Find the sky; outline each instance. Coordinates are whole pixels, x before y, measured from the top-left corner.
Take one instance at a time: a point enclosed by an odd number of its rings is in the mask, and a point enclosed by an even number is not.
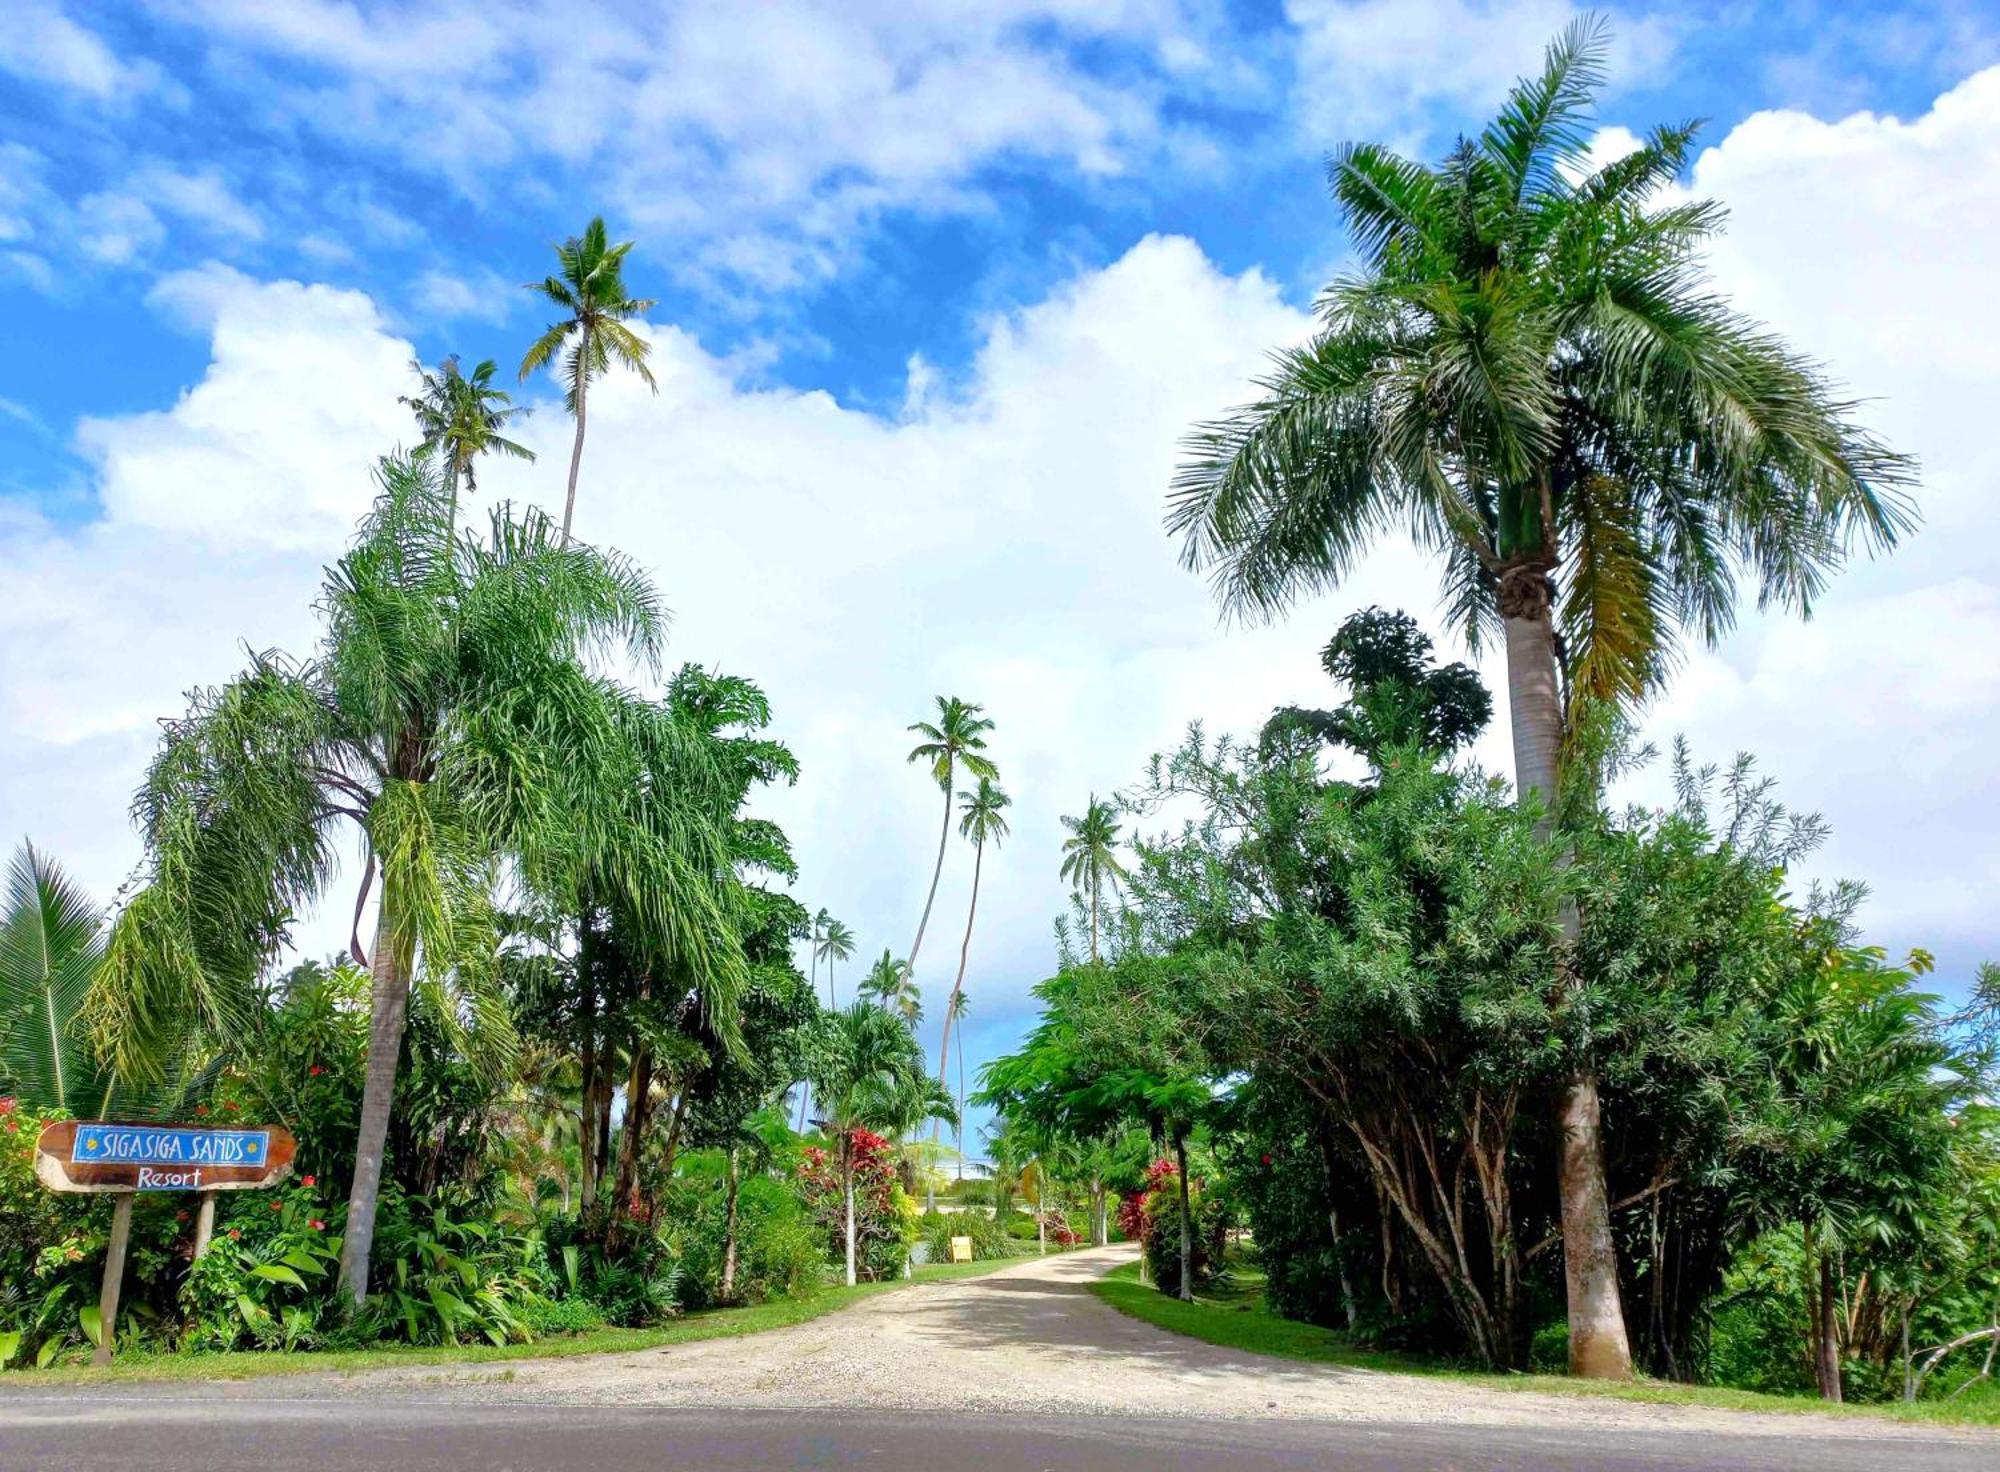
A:
[[[983,702],[1013,807],[1013,835],[987,861],[967,975],[974,1066],[1017,1041],[1053,960],[1060,816],[1131,782],[1192,721],[1248,732],[1276,705],[1332,699],[1315,654],[1349,610],[1406,607],[1438,632],[1435,571],[1407,544],[1383,541],[1346,587],[1267,627],[1226,626],[1160,526],[1184,429],[1241,398],[1270,350],[1308,335],[1314,294],[1347,260],[1322,161],[1349,138],[1433,156],[1484,119],[1575,10],[1555,0],[956,0],[589,5],[543,1],[14,0],[0,29],[0,684],[0,836],[33,838],[108,902],[142,859],[126,810],[164,718],[261,649],[311,650],[315,585],[369,501],[374,458],[410,440],[411,358],[495,358],[506,381],[546,319],[520,285],[552,269],[552,245],[601,212],[631,252],[660,392],[616,376],[593,393],[576,527],[649,567],[674,614],[670,654],[759,680],[803,776],[761,804],[794,838],[801,900],[847,920],[860,948],[834,981],[843,1000],[872,956],[909,947],[931,871],[941,796],[903,757],[938,693]],[[1874,430],[1921,460],[1923,528],[1890,558],[1852,565],[1806,621],[1749,613],[1720,648],[1692,653],[1644,722],[1717,763],[1746,750],[1835,836],[1796,877],[1864,880],[1869,940],[1934,951],[1947,995],[2000,949],[2000,775],[1990,749],[2000,694],[2000,576],[1987,549],[2000,443],[1987,428],[2000,397],[2000,292],[1986,263],[2000,228],[2000,18],[1980,5],[1798,3],[1605,8],[1616,39],[1598,123],[1607,154],[1659,121],[1704,118],[1703,145],[1681,187],[1731,211],[1710,263],[1719,289],[1828,366]],[[482,468],[481,498],[560,504],[571,431],[551,383],[523,387],[535,464]],[[949,988],[966,914],[972,855],[954,838],[917,976],[935,1004]],[[300,943],[326,950],[344,925],[308,916]],[[1503,721],[1475,756],[1511,769]],[[1660,797],[1658,767],[1625,794]]]

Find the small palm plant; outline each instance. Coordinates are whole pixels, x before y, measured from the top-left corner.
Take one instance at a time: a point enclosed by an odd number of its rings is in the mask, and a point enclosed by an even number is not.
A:
[[[479,362],[469,375],[461,372],[457,355],[450,355],[434,373],[415,360],[411,363],[421,387],[417,395],[400,397],[398,401],[411,409],[422,438],[421,444],[443,459],[452,514],[455,519],[460,490],[476,492],[476,461],[479,455],[496,452],[532,463],[535,453],[501,433],[511,419],[530,412],[524,407],[512,406],[510,396],[491,382],[497,365],[490,359]]]
[[[1093,962],[1099,959],[1100,914],[1103,890],[1108,882],[1115,891],[1127,875],[1116,856],[1121,827],[1111,802],[1098,800],[1093,792],[1083,815],[1062,817],[1061,821],[1071,836],[1063,841],[1060,877],[1070,882],[1075,893],[1088,900],[1090,923],[1090,957]]]

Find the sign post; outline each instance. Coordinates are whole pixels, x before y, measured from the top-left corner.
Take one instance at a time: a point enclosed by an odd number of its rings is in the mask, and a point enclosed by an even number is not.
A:
[[[290,1174],[297,1144],[288,1131],[275,1127],[210,1128],[205,1126],[128,1124],[100,1121],[62,1121],[46,1125],[37,1140],[34,1165],[37,1178],[49,1190],[68,1193],[107,1193],[116,1195],[99,1304],[99,1323],[93,1365],[111,1364],[134,1195],[145,1191],[202,1193],[194,1246],[197,1258],[207,1249],[213,1233],[216,1192],[263,1188],[276,1184]]]

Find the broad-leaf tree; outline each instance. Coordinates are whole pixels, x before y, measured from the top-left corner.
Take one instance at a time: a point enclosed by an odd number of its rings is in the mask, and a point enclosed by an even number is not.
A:
[[[1474,643],[1500,636],[1507,654],[1517,791],[1557,813],[1561,765],[1580,703],[1633,704],[1659,688],[1682,635],[1713,643],[1732,626],[1739,575],[1755,581],[1760,602],[1805,612],[1851,547],[1888,548],[1912,520],[1902,493],[1912,466],[1868,435],[1817,368],[1717,296],[1703,274],[1702,251],[1723,220],[1717,205],[1664,196],[1691,156],[1693,124],[1657,128],[1635,152],[1601,165],[1591,158],[1590,104],[1601,79],[1605,33],[1584,22],[1551,45],[1542,74],[1517,85],[1495,121],[1430,167],[1365,142],[1339,149],[1329,175],[1361,267],[1322,295],[1318,334],[1278,356],[1259,400],[1197,430],[1175,481],[1168,520],[1190,566],[1212,569],[1219,599],[1237,614],[1268,616],[1342,581],[1380,534],[1404,527],[1443,561],[1449,614]],[[1600,1148],[1596,1078],[1588,1058],[1579,1058],[1558,1107],[1572,1370],[1596,1376],[1629,1374]]]
[[[986,734],[994,728],[994,721],[983,716],[983,706],[953,697],[937,696],[935,700],[938,716],[936,722],[920,721],[907,727],[923,739],[908,754],[907,763],[924,763],[942,794],[943,811],[937,857],[925,904],[913,944],[906,959],[913,973],[926,931],[942,869],[951,824],[954,784],[960,767],[976,779],[998,779],[998,768],[984,753]]]
[[[655,302],[631,297],[623,280],[623,264],[635,242],[609,243],[603,217],[594,217],[580,236],[572,237],[556,248],[559,272],[527,286],[564,314],[527,349],[518,372],[522,382],[561,356],[560,373],[564,387],[566,405],[576,424],[561,531],[565,541],[570,537],[586,424],[589,385],[616,361],[632,369],[657,394],[657,386],[647,362],[651,345],[626,325],[629,319],[643,315]]]

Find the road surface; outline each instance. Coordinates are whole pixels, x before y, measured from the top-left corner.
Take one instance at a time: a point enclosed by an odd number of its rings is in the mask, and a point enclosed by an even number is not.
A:
[[[1333,1468],[1351,1472],[1518,1469],[1522,1472],[1798,1469],[1802,1472],[1997,1472],[2000,1434],[1815,1415],[1764,1415],[1502,1390],[1446,1379],[1287,1363],[1202,1344],[1118,1314],[1085,1291],[1086,1282],[1130,1253],[1116,1248],[1031,1260],[979,1278],[909,1287],[790,1329],[627,1354],[199,1384],[123,1384],[37,1392],[30,1381],[0,1388],[0,1472],[178,1469],[435,1469],[439,1472],[540,1472],[811,1467],[898,1469],[1206,1469]]]

